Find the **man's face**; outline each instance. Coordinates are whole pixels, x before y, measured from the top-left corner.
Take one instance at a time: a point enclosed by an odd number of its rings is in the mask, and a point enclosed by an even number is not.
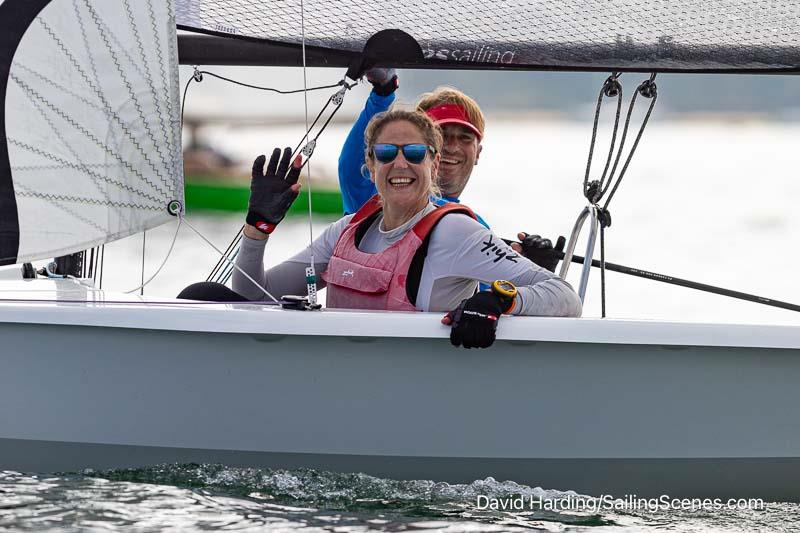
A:
[[[465,188],[474,167],[478,161],[482,148],[477,135],[467,128],[458,124],[443,124],[442,129],[444,139],[438,176],[438,183],[443,195],[458,198]]]

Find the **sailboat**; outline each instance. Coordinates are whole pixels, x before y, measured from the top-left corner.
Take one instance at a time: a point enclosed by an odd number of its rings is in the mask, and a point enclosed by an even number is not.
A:
[[[43,472],[132,467],[165,462],[219,462],[237,465],[353,471],[398,478],[467,482],[487,476],[588,494],[799,500],[795,482],[800,476],[800,421],[794,407],[800,399],[800,327],[685,323],[589,318],[507,317],[491,350],[454,350],[437,314],[285,309],[277,305],[202,303],[110,293],[82,276],[21,277],[0,282],[0,469]],[[365,1],[274,1],[267,6],[232,0],[121,0],[3,0],[0,4],[0,125],[0,256],[3,264],[18,264],[92,248],[182,217],[183,192],[177,64],[323,64],[349,68],[374,58],[364,52],[371,37],[386,30],[399,50],[394,65],[433,68],[536,69],[659,72],[798,72],[797,8],[790,2],[719,2],[713,10],[696,0],[650,6],[627,0],[608,2],[520,2],[456,9],[452,2],[428,1],[423,11],[414,4],[385,0],[377,12]],[[178,40],[176,27],[201,34]]]

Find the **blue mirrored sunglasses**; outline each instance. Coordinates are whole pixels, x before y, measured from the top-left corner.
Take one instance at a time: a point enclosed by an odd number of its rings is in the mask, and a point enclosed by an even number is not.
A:
[[[394,145],[396,144],[375,144],[371,150],[376,160],[382,163],[388,163],[394,161],[401,148],[405,159],[410,163],[419,164],[424,160],[428,151],[435,155],[435,149],[429,145],[416,143],[418,144]]]

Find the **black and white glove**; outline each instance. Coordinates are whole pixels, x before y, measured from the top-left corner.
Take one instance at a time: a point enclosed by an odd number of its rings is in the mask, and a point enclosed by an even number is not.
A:
[[[394,68],[380,68],[376,67],[366,71],[365,76],[367,80],[373,85],[374,92],[380,96],[387,96],[395,92],[399,85],[398,77]]]
[[[450,341],[455,346],[462,346],[466,348],[486,348],[492,345],[496,337],[496,328],[501,315],[509,310],[510,306],[509,301],[503,299],[493,292],[485,291],[477,293],[471,297],[462,301],[458,307],[450,312],[442,319],[442,323],[451,326]]]
[[[291,149],[287,147],[283,152],[283,157],[279,148],[274,149],[265,174],[264,170],[265,156],[260,154],[253,163],[249,202],[246,223],[254,227],[263,233],[270,234],[285,216],[289,208],[298,195],[300,187],[297,183],[302,166],[302,158],[298,155],[290,169]]]
[[[517,235],[521,242],[519,250],[525,257],[541,267],[554,273],[559,261],[563,256],[563,250],[566,243],[565,237],[561,236],[557,239],[557,243],[554,247],[550,239],[544,238],[538,235],[532,235],[522,232]]]

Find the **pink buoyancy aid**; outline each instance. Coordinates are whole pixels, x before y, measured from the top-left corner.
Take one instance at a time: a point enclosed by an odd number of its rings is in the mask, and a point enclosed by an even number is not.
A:
[[[321,276],[327,282],[327,308],[338,308],[405,311],[418,310],[408,297],[406,285],[410,266],[415,255],[430,233],[442,217],[453,212],[461,212],[475,217],[468,207],[453,203],[438,207],[418,221],[402,238],[381,252],[372,254],[360,251],[357,247],[357,231],[362,224],[372,224],[382,208],[377,194],[361,207],[341,233],[327,267]]]

